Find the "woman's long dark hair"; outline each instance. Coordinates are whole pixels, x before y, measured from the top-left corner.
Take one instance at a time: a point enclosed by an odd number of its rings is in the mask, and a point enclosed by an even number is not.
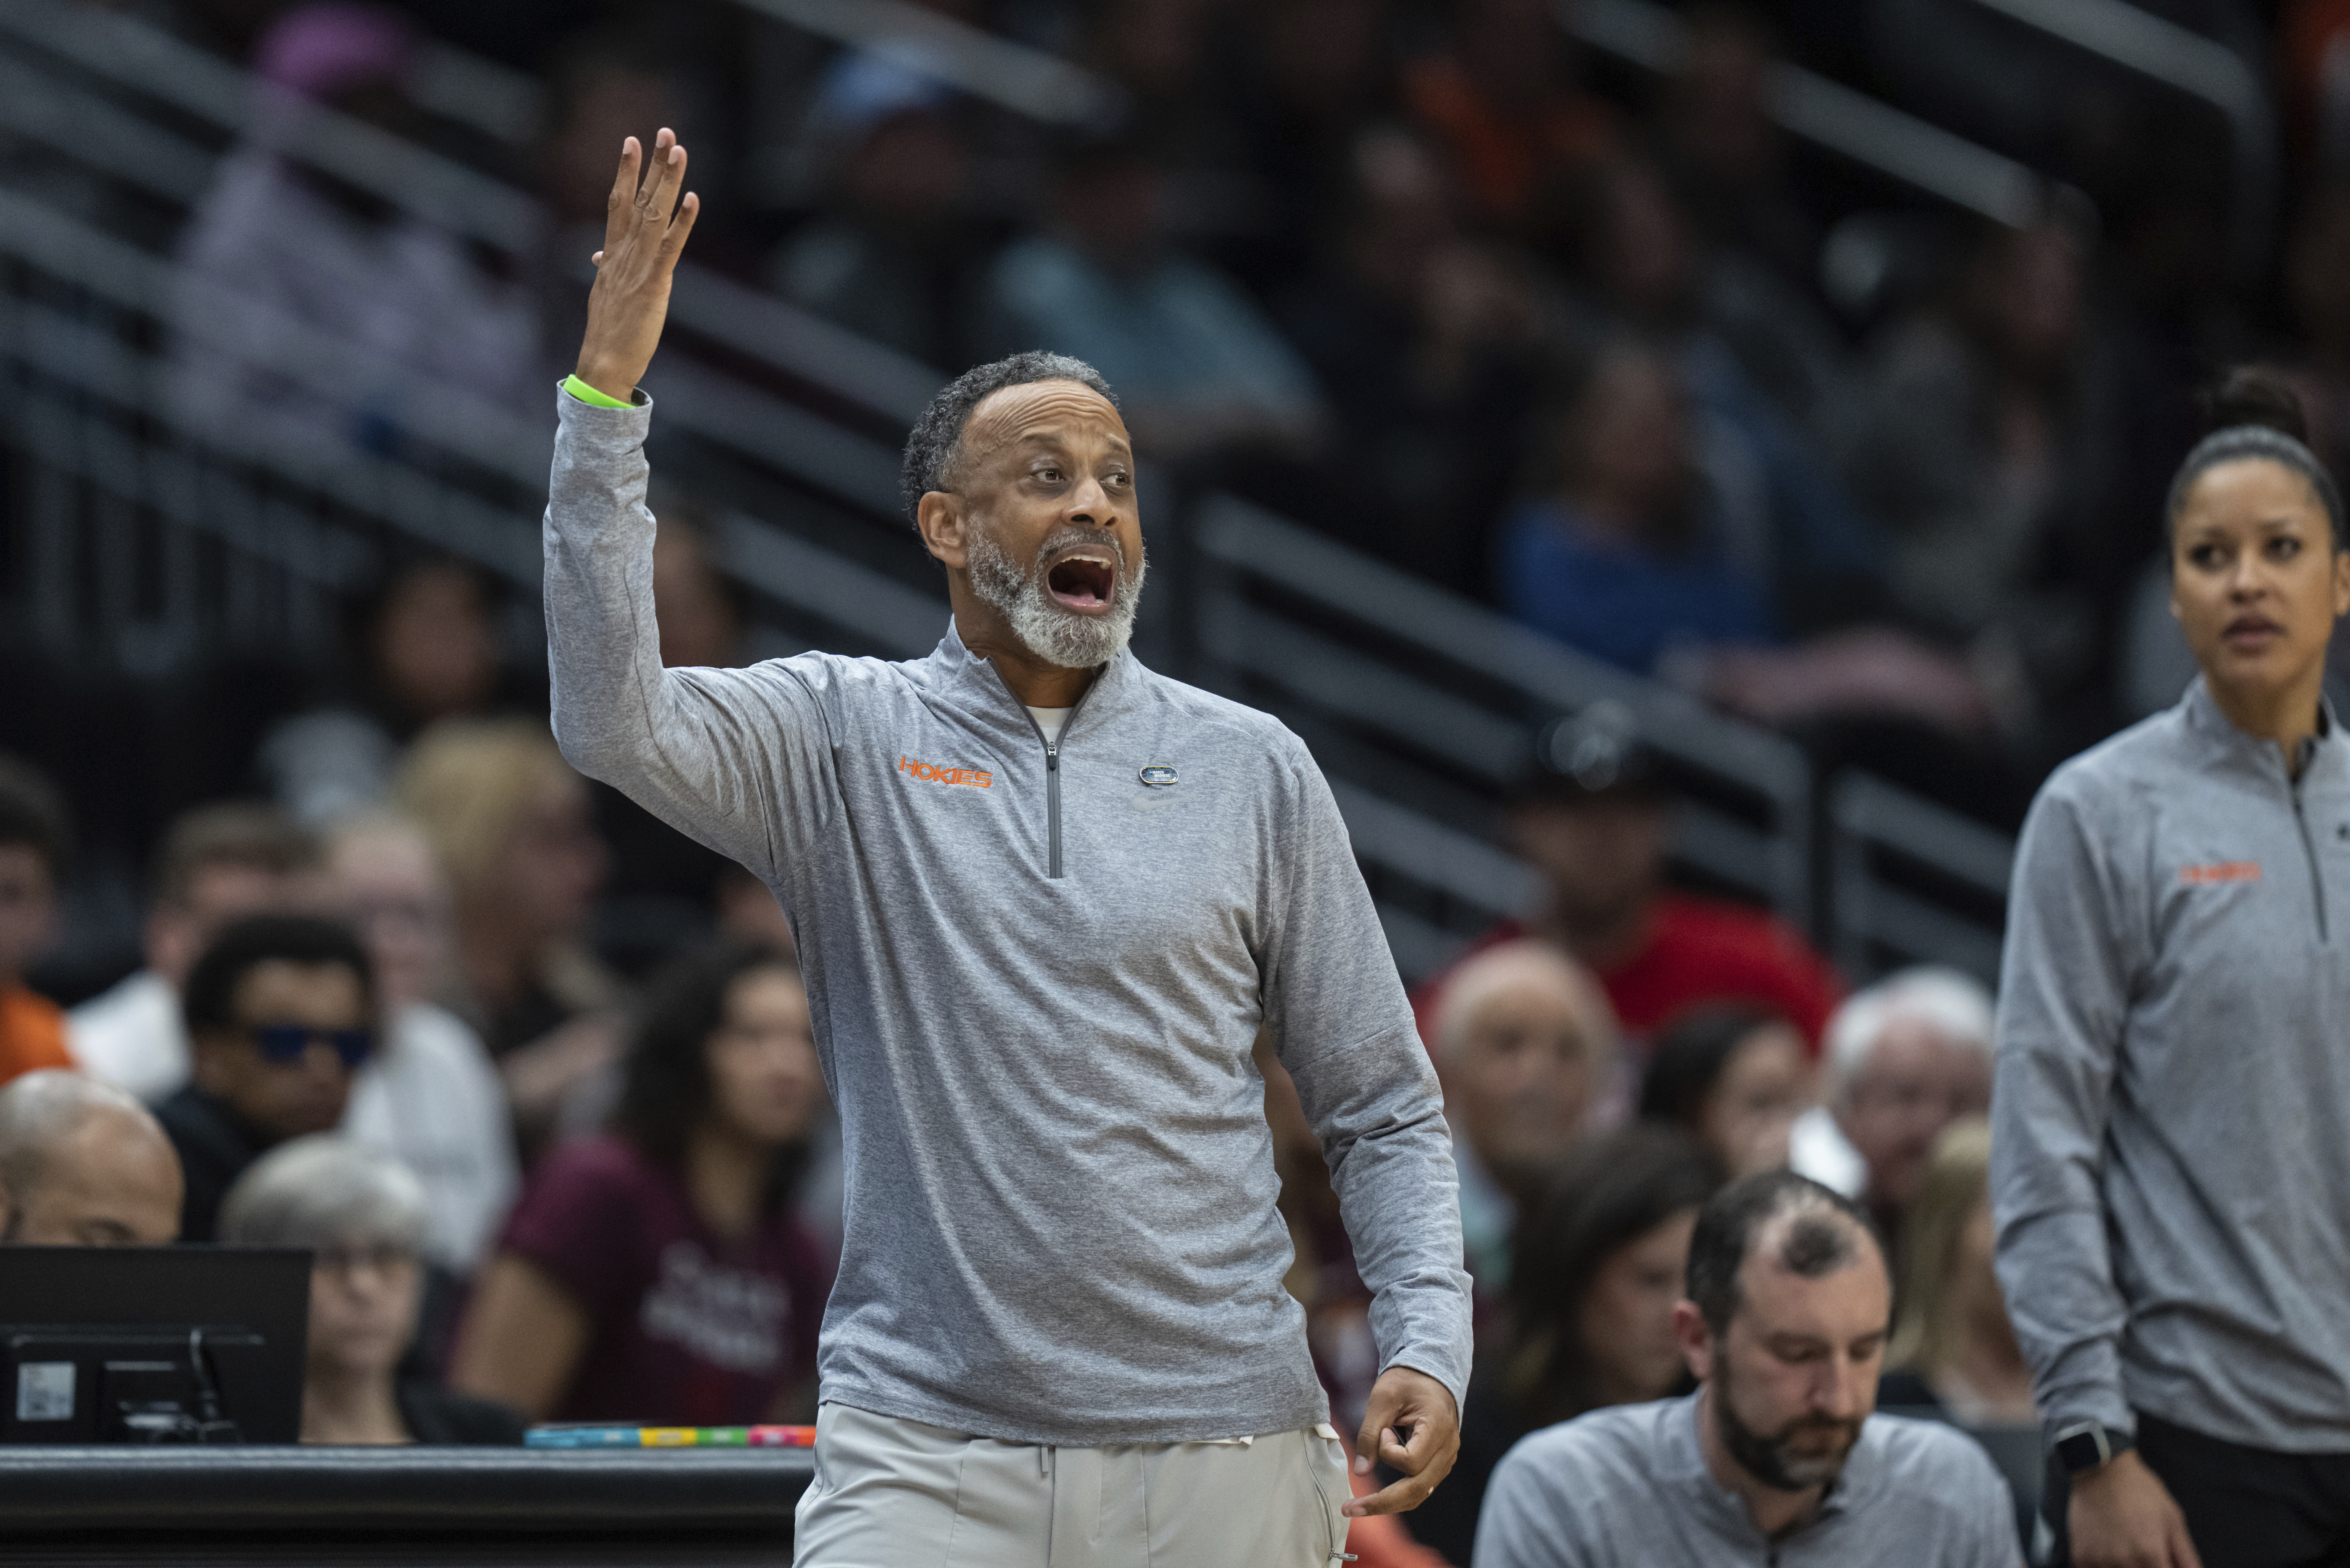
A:
[[[735,982],[754,971],[775,969],[797,978],[794,960],[764,945],[731,938],[677,960],[656,974],[642,993],[625,1064],[623,1092],[611,1117],[611,1127],[658,1164],[681,1169],[691,1136],[712,1109],[714,1092],[707,1060],[708,1044],[724,1022],[728,996]],[[806,1158],[805,1139],[777,1150],[765,1189],[768,1203],[780,1203],[796,1179]]]
[[[1523,1213],[1514,1233],[1507,1300],[1511,1323],[1501,1369],[1503,1393],[1519,1421],[1535,1427],[1571,1418],[1596,1404],[1596,1371],[1579,1328],[1583,1309],[1597,1274],[1611,1254],[1679,1213],[1700,1207],[1721,1183],[1715,1164],[1687,1137],[1664,1127],[1637,1124],[1583,1141],[1555,1169],[1541,1199]]]
[[[1660,1035],[1645,1078],[1638,1113],[1640,1119],[1697,1134],[1705,1102],[1738,1046],[1764,1028],[1784,1022],[1783,1014],[1760,1005],[1732,1003],[1706,1006],[1685,1014]]]

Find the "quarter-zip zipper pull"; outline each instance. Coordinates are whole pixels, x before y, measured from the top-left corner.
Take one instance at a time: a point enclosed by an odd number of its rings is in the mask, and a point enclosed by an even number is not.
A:
[[[2289,778],[2288,782],[2295,823],[2304,854],[2307,873],[2312,880],[2318,940],[2322,946],[2330,943],[2328,911],[2325,898],[2324,867],[2309,828],[2302,792],[2302,780]]]
[[[1061,742],[1098,682],[1098,679],[1080,692],[1065,714],[1060,731],[1047,739],[1040,724],[1007,682],[1003,688],[1015,702],[1021,702],[1022,711],[1045,749],[1047,768],[1048,797],[1048,879],[1059,879],[1063,875],[1063,867],[1058,753]]]
[[[1060,788],[1057,764],[1058,741],[1046,742],[1045,750],[1048,777],[1048,879],[1058,879],[1063,876]]]

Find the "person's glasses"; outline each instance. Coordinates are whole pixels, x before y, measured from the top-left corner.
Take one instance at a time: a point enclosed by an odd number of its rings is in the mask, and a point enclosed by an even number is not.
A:
[[[250,1033],[263,1058],[273,1064],[291,1064],[300,1061],[313,1044],[323,1044],[334,1050],[346,1068],[356,1069],[366,1062],[373,1050],[373,1033],[366,1029],[324,1029],[295,1024],[271,1025],[255,1025]]]
[[[347,1276],[363,1270],[381,1275],[394,1273],[415,1264],[418,1255],[411,1247],[397,1243],[324,1245],[314,1250],[314,1269]]]

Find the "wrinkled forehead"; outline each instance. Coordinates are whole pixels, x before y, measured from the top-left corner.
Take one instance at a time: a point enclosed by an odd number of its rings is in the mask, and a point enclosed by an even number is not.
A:
[[[1123,454],[1130,446],[1128,431],[1116,407],[1101,394],[1076,381],[1059,379],[1014,385],[993,392],[974,408],[965,423],[960,443],[965,459],[983,459],[1008,447],[1027,442],[1113,446]]]

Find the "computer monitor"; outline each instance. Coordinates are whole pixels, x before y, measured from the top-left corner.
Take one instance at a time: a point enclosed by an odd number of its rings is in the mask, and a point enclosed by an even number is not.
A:
[[[0,1246],[0,1443],[297,1442],[305,1366],[311,1253],[297,1250],[178,1247],[88,1248]]]

